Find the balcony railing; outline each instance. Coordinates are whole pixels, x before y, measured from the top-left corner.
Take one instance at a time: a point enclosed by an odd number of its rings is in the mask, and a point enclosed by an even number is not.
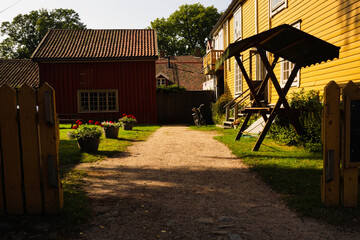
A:
[[[220,57],[224,51],[222,50],[211,50],[204,56],[203,60],[204,72],[206,75],[215,74],[215,64],[216,60],[220,58]]]

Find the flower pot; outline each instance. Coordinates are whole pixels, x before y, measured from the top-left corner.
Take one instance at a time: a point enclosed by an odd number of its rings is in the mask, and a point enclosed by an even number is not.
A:
[[[132,130],[132,129],[134,126],[134,122],[123,122],[122,124],[123,130]]]
[[[111,126],[109,127],[104,127],[105,137],[107,138],[116,139],[118,138],[118,134],[119,128],[117,127]]]
[[[78,144],[78,146],[82,151],[87,152],[94,152],[98,151],[99,144],[100,142],[100,138],[82,138],[77,140]]]

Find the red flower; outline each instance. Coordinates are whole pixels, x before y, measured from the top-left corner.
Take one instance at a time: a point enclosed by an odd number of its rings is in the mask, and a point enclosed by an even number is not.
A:
[[[80,120],[78,123],[79,126],[83,124]]]
[[[135,119],[135,116],[133,114],[131,118],[134,119]]]
[[[73,129],[77,129],[78,127],[79,126],[75,125],[71,128]]]
[[[77,124],[82,121],[78,120],[77,119],[76,124]]]
[[[93,124],[95,122],[93,120],[89,120],[89,124]]]
[[[97,121],[96,120],[95,125],[101,125],[99,121]]]
[[[126,116],[125,112],[124,114],[123,112],[123,116]]]
[[[110,121],[108,122],[112,124],[114,122]]]

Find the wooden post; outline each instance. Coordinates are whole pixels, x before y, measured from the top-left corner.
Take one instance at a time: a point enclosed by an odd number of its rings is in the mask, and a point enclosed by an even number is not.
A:
[[[230,106],[228,106],[230,105],[226,106],[225,113],[225,118],[227,122],[229,120],[230,112]]]
[[[345,117],[344,121],[343,134],[344,132],[343,140],[344,144],[343,145],[342,166],[343,186],[342,201],[344,207],[357,207],[358,203],[358,168],[360,161],[355,163],[350,161],[351,153],[350,154],[351,134],[351,108],[352,100],[356,99],[360,100],[360,90],[351,80],[343,90],[343,95],[344,117]]]
[[[235,103],[234,110],[234,123],[238,118],[238,105],[239,104]]]
[[[324,99],[323,122],[322,126],[323,136],[323,174],[321,180],[321,198],[324,205],[329,206],[339,206],[340,196],[340,122],[340,88],[333,80],[326,85],[324,93]]]
[[[0,134],[2,146],[1,145],[2,153],[3,168],[5,199],[6,213],[13,215],[19,215],[24,213],[22,190],[22,182],[21,165],[19,141],[19,134],[17,120],[17,110],[16,91],[6,84],[0,87],[0,125],[1,127]]]
[[[43,212],[41,184],[40,157],[39,150],[38,127],[36,119],[36,93],[34,89],[27,85],[23,85],[20,89],[18,94],[19,106],[19,113],[21,138],[23,166],[24,184],[24,189],[26,205],[26,212],[32,214],[39,214]]]
[[[44,190],[44,206],[45,212],[50,214],[59,213],[63,205],[63,191],[60,180],[59,173],[59,159],[58,155],[59,137],[58,121],[55,115],[56,114],[55,103],[55,92],[46,82],[38,89],[38,96],[39,116],[41,151],[42,174]]]

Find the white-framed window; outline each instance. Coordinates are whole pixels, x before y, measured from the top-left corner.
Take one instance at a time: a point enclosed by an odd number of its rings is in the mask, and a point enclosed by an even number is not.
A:
[[[241,16],[241,7],[239,7],[235,12],[233,16],[234,18],[234,40],[235,42],[242,38],[242,34],[241,27],[242,29]]]
[[[282,10],[286,8],[287,8],[287,0],[269,0],[270,2],[269,6],[270,8],[270,17],[274,16],[276,14]]]
[[[234,97],[236,97],[242,93],[242,73],[238,64],[236,60],[235,59],[234,70]]]
[[[87,112],[117,112],[118,110],[118,90],[79,90],[77,91],[78,97],[78,112],[82,113]]]
[[[157,78],[156,87],[158,87],[162,85],[166,85],[166,79],[163,77],[159,77]]]
[[[291,73],[293,68],[294,68],[295,64],[287,60],[285,60],[281,59],[281,70],[280,83],[281,87],[284,87]],[[299,87],[300,85],[300,70],[299,70],[291,86],[292,87]],[[292,24],[293,27],[299,29],[300,29],[300,21],[299,21],[294,24]]]
[[[224,50],[224,40],[223,29],[221,29],[217,35],[215,37],[215,43],[214,45],[215,49],[213,50]]]

